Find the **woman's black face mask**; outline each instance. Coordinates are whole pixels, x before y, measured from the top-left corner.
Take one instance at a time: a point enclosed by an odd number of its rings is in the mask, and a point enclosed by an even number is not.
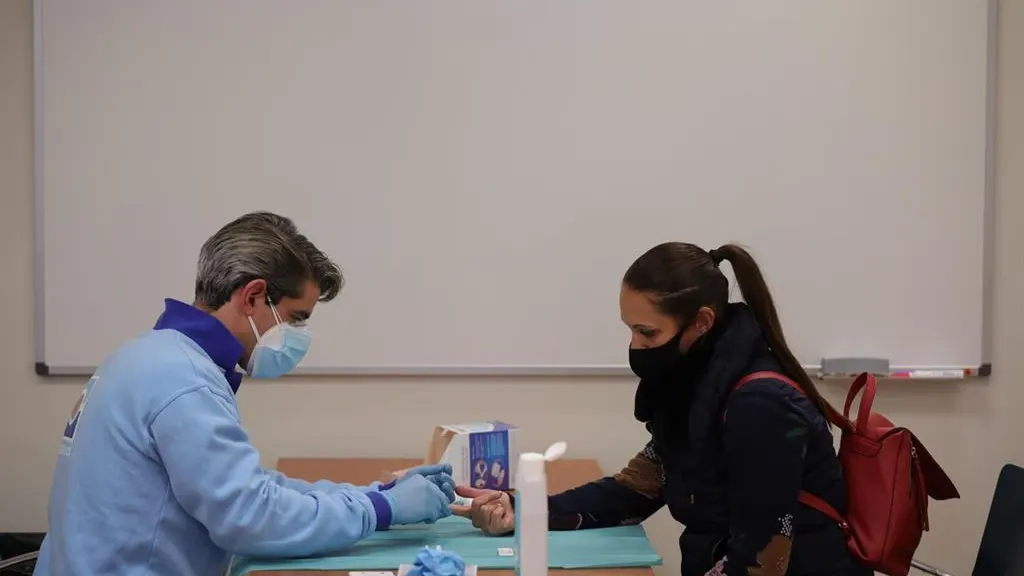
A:
[[[686,328],[683,328],[667,342],[659,346],[651,348],[629,348],[629,355],[630,368],[640,379],[649,379],[669,372],[683,359],[684,355],[680,348],[681,339]]]

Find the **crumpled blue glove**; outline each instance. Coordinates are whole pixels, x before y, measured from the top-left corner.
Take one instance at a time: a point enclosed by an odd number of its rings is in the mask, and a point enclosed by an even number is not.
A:
[[[436,549],[424,548],[420,550],[411,569],[407,572],[407,576],[463,576],[466,566],[464,561],[459,555],[449,551],[445,551],[438,547]]]
[[[425,476],[418,474],[407,474],[396,482],[394,486],[381,492],[389,502],[392,514],[392,524],[396,525],[420,523],[432,523],[451,514],[450,506],[451,500],[439,486]]]
[[[414,475],[418,475],[424,477],[439,487],[448,497],[450,503],[455,502],[455,483],[452,477],[453,467],[449,464],[435,464],[431,465],[424,465],[418,466],[408,469],[403,477]]]

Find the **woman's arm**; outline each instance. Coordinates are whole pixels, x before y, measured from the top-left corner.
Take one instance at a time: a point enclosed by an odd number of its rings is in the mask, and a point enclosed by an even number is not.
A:
[[[644,450],[632,459],[619,473],[549,497],[549,530],[571,530],[617,526],[639,523],[657,511],[664,503],[662,495],[662,468],[650,444]],[[464,487],[457,487],[460,496],[473,498],[471,505],[452,505],[453,513],[472,519],[474,526],[491,535],[509,534],[514,528],[514,498],[510,493]]]
[[[638,524],[659,510],[664,504],[662,493],[662,468],[650,442],[644,449],[639,453],[618,473],[549,497],[549,529],[554,530],[574,530]]]
[[[724,437],[731,514],[729,542],[725,559],[707,576],[785,576],[788,567],[793,536],[793,517],[797,507],[809,430],[806,420],[798,408],[779,396],[757,385],[751,385],[737,392],[729,402]]]

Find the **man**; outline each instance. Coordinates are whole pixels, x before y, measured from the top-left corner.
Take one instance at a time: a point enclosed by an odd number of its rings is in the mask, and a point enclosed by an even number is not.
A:
[[[431,522],[450,514],[454,485],[447,467],[414,467],[396,482],[360,487],[323,481],[313,484],[264,469],[240,421],[234,397],[244,375],[273,378],[286,374],[304,357],[311,338],[305,327],[317,302],[329,302],[340,293],[344,280],[338,267],[297,230],[291,220],[271,213],[252,213],[230,222],[205,242],[200,251],[193,305],[169,299],[153,330],[123,345],[103,362],[84,389],[65,428],[49,501],[49,532],[43,543],[35,574],[50,576],[117,574],[208,576],[223,574],[231,556],[309,556],[333,553],[393,524]]]

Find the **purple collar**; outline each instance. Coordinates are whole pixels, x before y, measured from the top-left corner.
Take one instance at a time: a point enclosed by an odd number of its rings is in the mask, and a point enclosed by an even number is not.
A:
[[[220,321],[211,315],[188,304],[172,299],[165,299],[165,309],[154,326],[155,330],[169,329],[178,331],[199,345],[223,372],[233,392],[237,392],[243,376],[235,369],[244,353],[244,347]]]

